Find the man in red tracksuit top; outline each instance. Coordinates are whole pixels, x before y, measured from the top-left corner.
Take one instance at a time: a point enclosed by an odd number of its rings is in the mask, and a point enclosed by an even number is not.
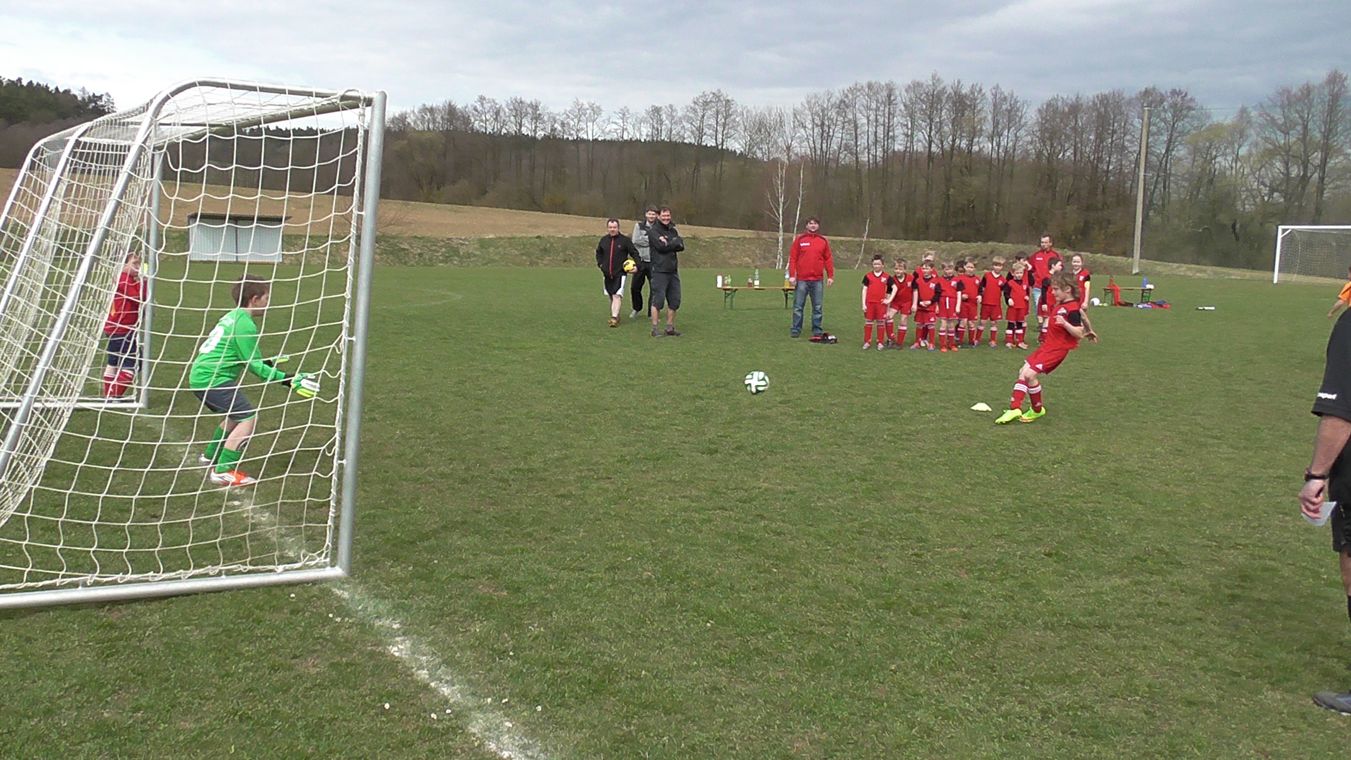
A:
[[[813,216],[808,218],[805,231],[797,236],[792,243],[789,258],[789,283],[795,287],[794,307],[790,333],[791,337],[798,337],[801,333],[806,299],[810,295],[812,303],[812,336],[822,336],[823,293],[823,277],[825,285],[833,285],[834,270],[832,253],[828,241],[818,233],[820,225],[819,219]]]

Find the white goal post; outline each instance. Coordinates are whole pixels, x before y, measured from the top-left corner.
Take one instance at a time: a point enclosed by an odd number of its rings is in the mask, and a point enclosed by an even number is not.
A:
[[[1345,279],[1351,263],[1351,225],[1280,225],[1277,231],[1273,269],[1273,284],[1296,277]]]
[[[342,577],[350,568],[369,303],[377,224],[385,94],[198,79],[171,87],[138,107],[101,117],[42,140],[31,150],[0,215],[0,608],[158,596]],[[314,397],[245,372],[237,386],[254,408],[256,429],[232,455],[258,479],[252,487],[226,489],[212,480],[226,415],[208,410],[189,380],[194,359],[216,322],[239,306],[231,288],[245,276],[268,282],[271,302],[256,317],[259,350],[284,374],[313,373],[321,390]]]

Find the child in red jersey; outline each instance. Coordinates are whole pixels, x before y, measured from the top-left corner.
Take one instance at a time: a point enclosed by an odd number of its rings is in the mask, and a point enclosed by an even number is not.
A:
[[[107,338],[107,363],[104,369],[102,387],[104,397],[110,399],[122,398],[133,383],[140,360],[140,354],[136,333],[139,323],[142,303],[144,298],[142,278],[139,273],[141,258],[137,252],[129,251],[126,255],[123,268],[119,275],[103,330]]]
[[[1048,314],[1049,326],[1045,342],[1025,360],[1014,385],[1009,409],[996,419],[996,424],[1006,424],[1016,419],[1030,423],[1044,416],[1046,412],[1042,402],[1042,390],[1038,380],[1038,374],[1051,374],[1084,337],[1096,344],[1098,337],[1074,296],[1077,288],[1073,276],[1065,273],[1052,276],[1050,284],[1054,303]],[[1030,400],[1031,408],[1025,413],[1021,409],[1025,396]]]
[[[957,279],[955,262],[943,262],[943,276],[939,279],[940,285],[937,313],[940,352],[957,351],[955,330],[961,303],[961,285]]]
[[[1026,321],[1029,311],[1030,292],[1027,276],[1026,262],[1020,258],[1014,261],[1011,273],[1005,282],[1003,292],[1008,308],[1006,318],[1006,347],[1026,349],[1025,337]]]
[[[895,295],[888,304],[887,313],[887,329],[888,337],[897,347],[904,346],[908,329],[907,323],[913,307],[913,287],[914,275],[906,271],[907,261],[899,258],[894,261],[893,277],[896,287]]]
[[[980,282],[975,275],[976,267],[974,260],[967,259],[963,264],[958,275],[958,281],[961,286],[962,294],[962,302],[959,310],[958,345],[974,346],[978,343],[977,330],[977,323],[979,303],[978,297]]]
[[[1074,277],[1077,285],[1076,299],[1083,307],[1088,305],[1091,294],[1091,273],[1085,266],[1084,257],[1080,254],[1074,254],[1071,258],[1071,273]]]
[[[874,328],[876,328],[876,346],[879,351],[884,349],[885,329],[887,305],[896,295],[895,283],[891,275],[885,272],[883,257],[876,254],[872,259],[872,270],[864,276],[862,283],[862,306],[865,321],[863,350],[867,350],[873,337]]]
[[[1037,340],[1039,345],[1045,342],[1049,326],[1049,318],[1050,312],[1055,302],[1051,287],[1052,279],[1063,271],[1063,260],[1058,257],[1051,261],[1049,274],[1038,282],[1034,281],[1034,292],[1040,292],[1040,299],[1036,304],[1039,327]]]
[[[926,259],[921,263],[920,276],[913,281],[912,309],[916,327],[916,339],[910,349],[926,348],[931,351],[935,350],[934,327],[936,319],[937,301],[941,291],[941,283],[934,271],[933,263]]]
[[[1003,271],[1005,258],[996,256],[992,259],[991,269],[983,274],[977,287],[979,310],[979,319],[976,330],[975,343],[980,343],[985,330],[989,329],[989,347],[998,347],[998,323],[1003,317],[1003,306],[1007,297],[1003,291],[1007,274]]]

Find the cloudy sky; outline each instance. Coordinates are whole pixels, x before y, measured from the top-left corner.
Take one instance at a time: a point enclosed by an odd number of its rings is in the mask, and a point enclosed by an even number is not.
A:
[[[1217,112],[1259,102],[1280,85],[1320,79],[1331,68],[1351,69],[1351,0],[899,0],[869,3],[796,0],[664,3],[498,0],[267,0],[198,3],[187,0],[6,0],[0,14],[0,75],[113,94],[119,107],[130,107],[176,81],[200,77],[226,77],[337,89],[387,90],[393,110],[449,99],[465,102],[482,93],[498,99],[519,96],[561,109],[575,98],[596,101],[607,109],[685,102],[701,91],[720,88],[740,102],[759,105],[795,103],[808,93],[871,79],[904,82],[936,72],[946,79],[1001,86],[1037,103],[1053,94],[1091,93],[1114,88],[1185,87]]]

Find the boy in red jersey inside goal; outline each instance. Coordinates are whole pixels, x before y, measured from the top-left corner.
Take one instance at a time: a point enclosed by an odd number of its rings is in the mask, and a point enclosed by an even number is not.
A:
[[[1050,285],[1054,302],[1048,309],[1048,326],[1046,339],[1025,361],[1014,384],[1009,409],[996,419],[996,424],[1006,424],[1015,420],[1030,424],[1046,414],[1042,401],[1042,391],[1038,378],[1038,374],[1051,374],[1084,337],[1095,344],[1099,339],[1075,298],[1077,287],[1073,276],[1067,273],[1058,273],[1051,278]],[[1031,408],[1025,413],[1021,408],[1025,397],[1030,401]]]
[[[141,258],[138,252],[130,251],[125,256],[123,267],[117,281],[110,308],[103,329],[107,339],[107,362],[103,373],[102,390],[106,399],[122,399],[133,383],[140,360],[140,351],[136,334],[139,324],[144,294],[144,285],[140,274]]]

